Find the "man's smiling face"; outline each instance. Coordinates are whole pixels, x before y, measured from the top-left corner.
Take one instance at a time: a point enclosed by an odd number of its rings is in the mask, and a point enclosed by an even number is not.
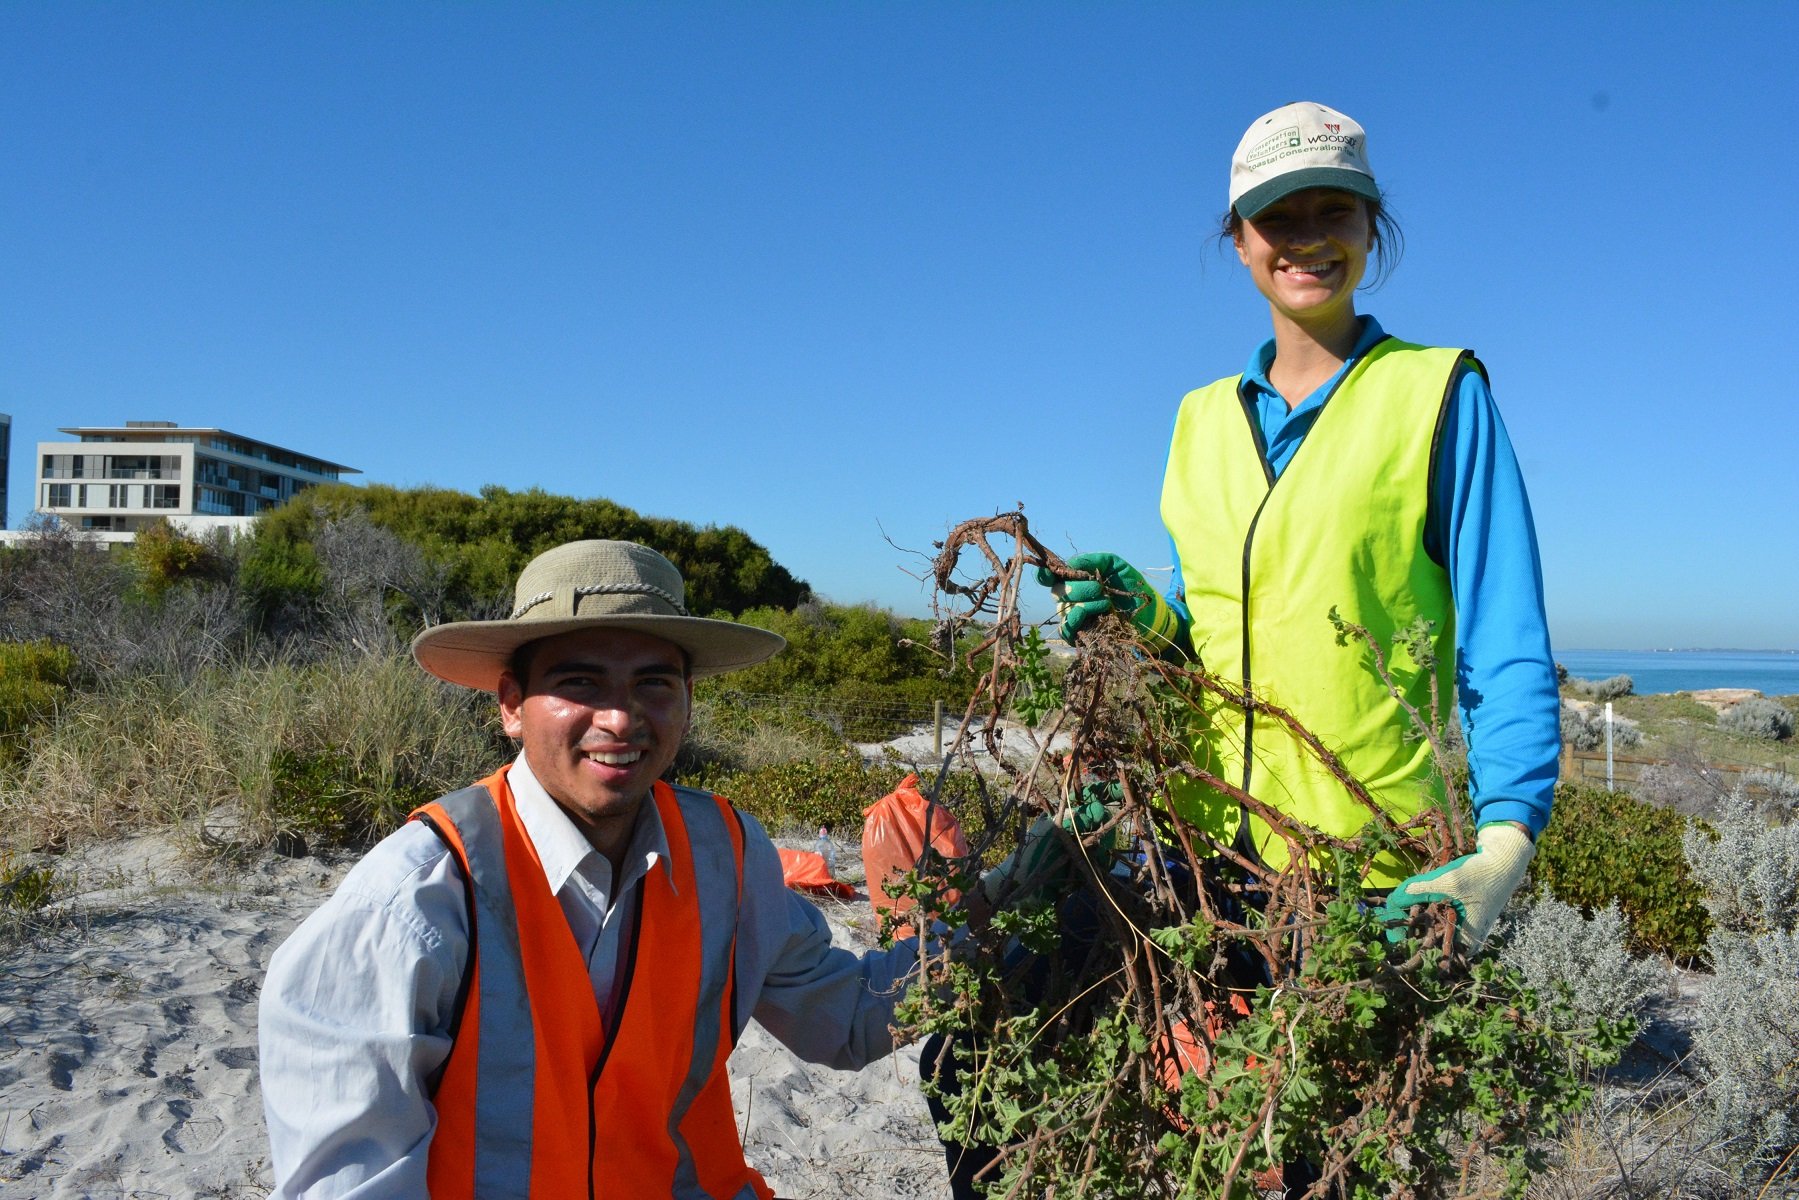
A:
[[[668,641],[635,630],[601,629],[575,631],[548,638],[529,646],[527,678],[520,680],[511,669],[502,674],[498,694],[505,733],[521,740],[533,775],[603,853],[627,841],[644,798],[675,758],[690,723],[691,689],[683,650]]]

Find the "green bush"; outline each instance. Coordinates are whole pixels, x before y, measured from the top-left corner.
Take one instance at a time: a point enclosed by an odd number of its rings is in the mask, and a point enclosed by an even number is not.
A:
[[[417,545],[446,574],[448,615],[480,617],[500,606],[509,607],[514,580],[529,558],[563,542],[589,538],[628,539],[657,548],[681,569],[686,583],[688,607],[696,613],[735,612],[763,604],[787,608],[799,603],[810,590],[746,533],[734,527],[700,527],[681,521],[648,517],[605,499],[556,496],[537,489],[515,492],[490,484],[477,496],[431,486],[405,489],[379,484],[356,486],[337,484],[309,489],[257,520],[254,549],[246,563],[250,587],[267,614],[276,610],[289,589],[304,597],[323,583],[311,543],[319,524],[360,512],[373,524]]]
[[[756,818],[770,831],[815,830],[826,823],[841,834],[862,829],[863,810],[895,787],[904,774],[895,767],[866,765],[856,753],[846,750],[827,757],[776,763],[702,777],[688,781],[719,793]]]
[[[0,643],[0,766],[22,759],[30,729],[52,715],[67,693],[76,664],[75,656],[67,647],[41,641],[25,643]]]
[[[1681,842],[1690,820],[1677,812],[1644,803],[1625,793],[1563,784],[1556,789],[1554,816],[1539,842],[1531,873],[1534,883],[1565,903],[1596,913],[1615,901],[1629,924],[1631,950],[1637,953],[1657,952],[1682,960],[1694,960],[1703,953],[1710,925],[1702,890],[1692,877]]]
[[[853,752],[847,750],[817,758],[770,763],[757,767],[685,778],[681,781],[719,793],[756,818],[771,832],[814,831],[827,823],[841,841],[859,841],[865,809],[895,789],[909,771],[895,762],[866,763]],[[981,830],[977,781],[968,774],[952,772],[939,799],[957,815],[972,843]]]
[[[64,891],[64,881],[58,878],[53,869],[6,851],[0,851],[0,914],[8,916],[29,916],[46,907]]]
[[[746,611],[736,619],[783,635],[788,647],[769,661],[699,689],[704,697],[741,697],[738,702],[802,709],[847,741],[872,742],[894,737],[930,720],[933,703],[941,702],[950,719],[959,718],[976,680],[973,672],[959,665],[955,668],[929,648],[933,631],[930,622],[904,618],[871,606],[847,606],[809,602],[792,611],[763,607]]]

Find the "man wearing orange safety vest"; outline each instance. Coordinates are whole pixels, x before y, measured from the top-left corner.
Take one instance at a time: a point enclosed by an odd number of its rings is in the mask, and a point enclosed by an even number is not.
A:
[[[474,786],[424,806],[353,868],[335,894],[273,955],[260,1007],[262,1084],[278,1197],[615,1197],[621,1200],[767,1200],[771,1190],[743,1158],[724,1065],[751,1016],[804,1059],[850,1070],[891,1052],[890,1011],[917,959],[914,942],[859,957],[832,947],[822,915],[784,887],[776,853],[762,829],[719,797],[663,782],[689,725],[693,679],[753,665],[781,650],[781,637],[759,629],[687,615],[680,572],[658,552],[629,542],[581,541],[546,551],[523,569],[510,619],[437,625],[418,636],[412,650],[423,669],[456,684],[496,692],[504,730],[523,745],[515,761]]]

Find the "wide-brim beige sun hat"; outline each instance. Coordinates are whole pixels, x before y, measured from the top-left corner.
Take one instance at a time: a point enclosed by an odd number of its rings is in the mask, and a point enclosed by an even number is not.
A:
[[[554,547],[528,562],[516,582],[514,607],[508,619],[445,623],[424,630],[412,641],[412,655],[424,670],[449,682],[480,690],[497,691],[501,675],[518,649],[529,642],[578,630],[615,629],[641,632],[667,640],[686,651],[691,676],[711,676],[756,665],[782,650],[786,641],[774,632],[726,621],[690,616],[684,602],[684,580],[673,563],[652,548],[623,541],[585,540]]]

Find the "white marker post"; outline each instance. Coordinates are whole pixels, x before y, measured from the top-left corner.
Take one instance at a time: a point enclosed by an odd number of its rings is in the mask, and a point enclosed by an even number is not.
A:
[[[1606,776],[1606,784],[1608,792],[1614,790],[1613,729],[1613,704],[1608,700],[1605,705]]]

